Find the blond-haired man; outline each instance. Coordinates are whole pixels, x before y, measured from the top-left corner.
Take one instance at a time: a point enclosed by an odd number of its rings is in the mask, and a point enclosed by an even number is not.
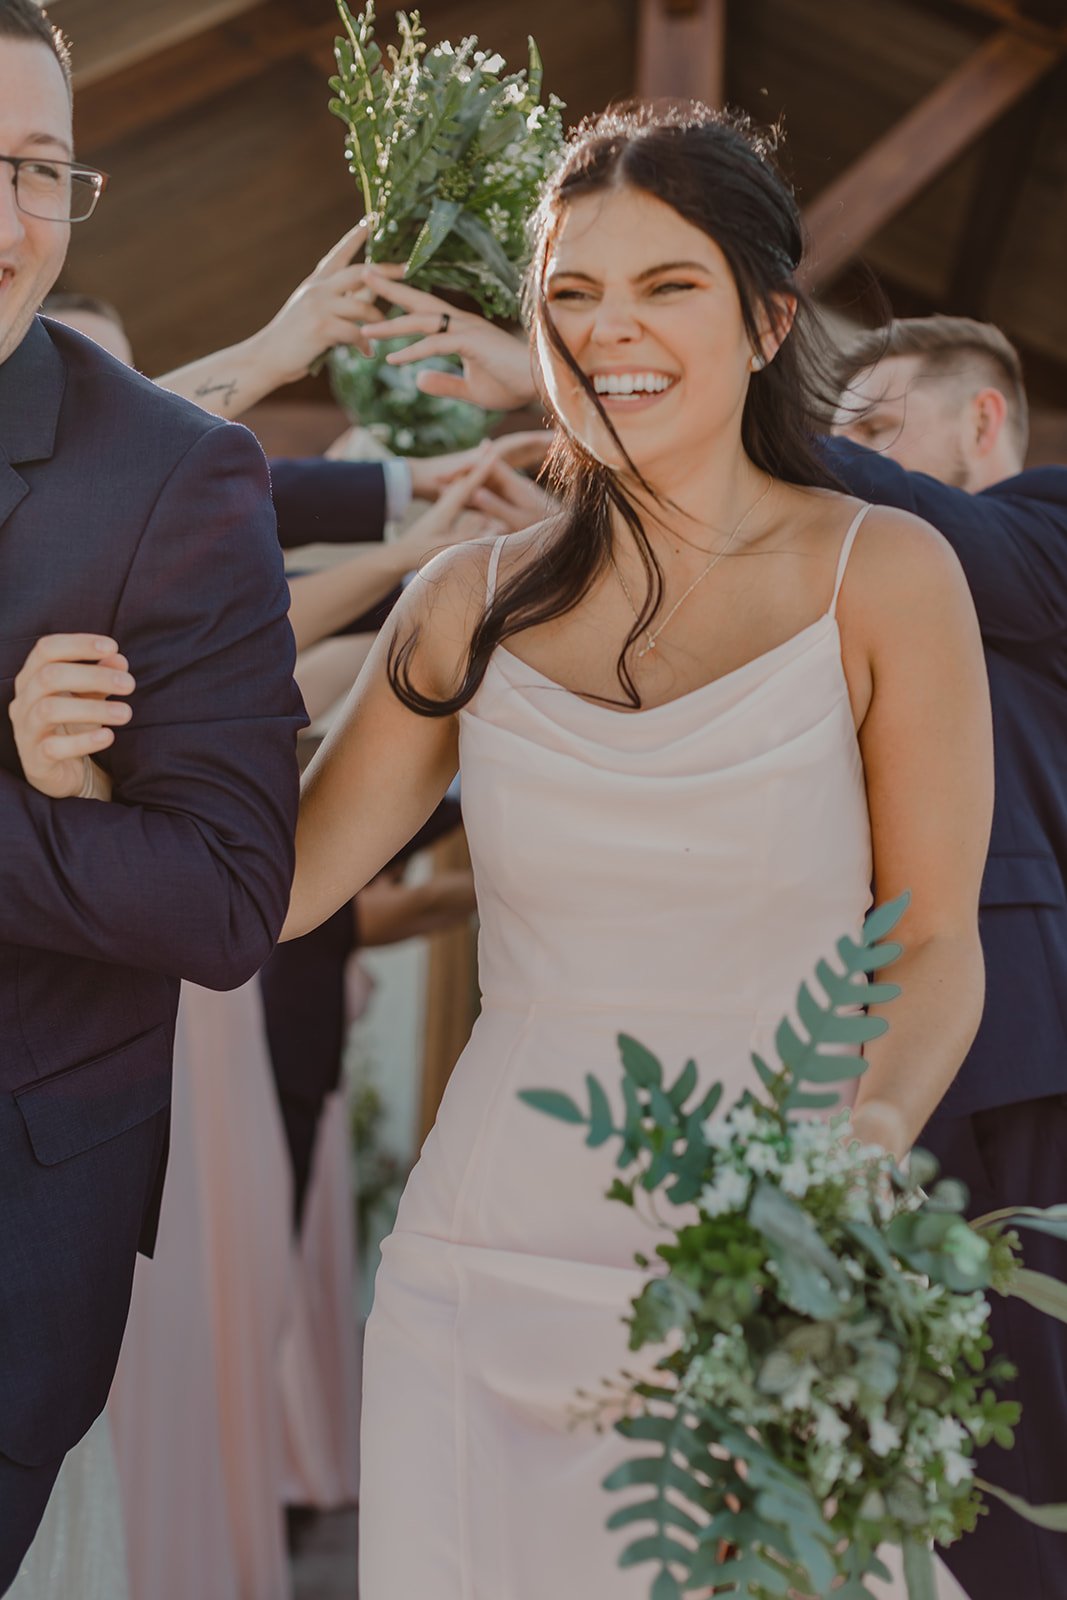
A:
[[[1067,648],[1067,468],[1024,469],[1028,437],[1027,401],[1019,355],[998,328],[967,319],[939,316],[898,321],[861,337],[846,353],[832,462],[851,490],[867,499],[913,510],[942,531],[957,552],[969,581],[981,624],[992,693],[997,797],[990,852],[980,900],[987,980],[986,1010],[972,1051],[923,1139],[949,1173],[967,1182],[976,1213],[1011,1204],[1049,1205],[1067,1200]],[[995,1344],[1017,1364],[1024,1417],[1011,1454],[991,1447],[981,1468],[986,1477],[1037,1502],[1067,1501],[1067,1329],[1017,1302],[995,1302],[992,1329]],[[973,1600],[1067,1600],[1067,1536],[1034,1528],[996,1509],[945,1558]],[[1030,1264],[1067,1278],[1067,1245],[1037,1232],[1024,1239]]]

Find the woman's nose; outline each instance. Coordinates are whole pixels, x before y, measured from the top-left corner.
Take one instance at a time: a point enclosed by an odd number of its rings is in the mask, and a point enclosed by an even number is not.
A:
[[[604,298],[596,310],[591,336],[594,342],[601,344],[615,344],[633,341],[641,336],[641,327],[632,305],[625,301]]]

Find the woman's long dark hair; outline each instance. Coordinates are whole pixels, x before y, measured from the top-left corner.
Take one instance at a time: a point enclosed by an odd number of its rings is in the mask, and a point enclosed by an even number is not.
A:
[[[741,442],[754,465],[776,478],[798,485],[839,488],[817,448],[836,400],[832,351],[796,278],[803,250],[802,224],[793,194],[774,162],[776,135],[755,130],[747,117],[689,102],[678,105],[637,104],[609,110],[574,130],[566,156],[548,184],[533,224],[534,249],[526,288],[527,315],[581,385],[607,427],[638,485],[657,499],[626,454],[592,384],[568,350],[549,313],[544,291],[545,265],[565,208],[575,199],[625,185],[654,196],[713,239],[724,254],[736,283],[745,327],[754,352],[760,348],[760,314],[775,326],[781,296],[795,296],[798,308],[791,330],[772,361],[751,380],[742,416]],[[662,601],[663,576],[637,509],[618,472],[599,462],[556,416],[557,430],[544,475],[562,505],[539,560],[503,584],[474,629],[463,679],[454,695],[435,699],[418,691],[410,667],[419,641],[418,627],[391,641],[387,670],[394,692],[409,709],[428,716],[450,716],[468,703],[482,683],[493,649],[518,632],[564,615],[578,605],[611,558],[614,511],[632,530],[648,581],[646,600],[616,664],[625,706],[641,705],[626,656],[654,618]]]

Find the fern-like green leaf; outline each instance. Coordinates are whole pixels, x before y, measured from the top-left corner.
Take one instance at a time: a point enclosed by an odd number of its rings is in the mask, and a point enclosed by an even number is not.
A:
[[[519,1092],[518,1098],[532,1108],[557,1119],[572,1124],[584,1124],[586,1119],[580,1108],[573,1099],[561,1092],[552,1090],[525,1090]]]
[[[624,1070],[628,1078],[640,1088],[648,1088],[654,1085],[658,1087],[662,1085],[663,1078],[662,1067],[658,1058],[640,1042],[625,1034],[620,1034],[617,1041]]]

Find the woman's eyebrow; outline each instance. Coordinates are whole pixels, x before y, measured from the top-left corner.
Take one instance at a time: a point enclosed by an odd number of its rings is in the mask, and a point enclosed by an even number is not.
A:
[[[695,271],[710,277],[710,269],[703,264],[695,261],[673,261],[650,266],[634,276],[633,282],[640,283],[662,274],[673,271]],[[578,270],[558,266],[550,270],[548,275],[550,279],[565,277],[576,279],[589,283],[595,283],[599,281],[589,274]]]

